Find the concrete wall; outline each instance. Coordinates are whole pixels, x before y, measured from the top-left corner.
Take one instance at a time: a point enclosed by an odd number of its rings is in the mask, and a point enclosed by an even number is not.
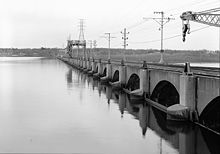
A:
[[[90,70],[92,69],[92,65],[91,64],[92,62],[88,60],[87,63],[87,69]]]
[[[127,84],[132,74],[135,74],[139,76],[140,79],[140,69],[141,71],[140,67],[131,66],[127,66],[126,80],[126,82]]]
[[[164,80],[167,81],[168,81],[173,84],[176,89],[178,92],[179,94],[180,92],[180,75],[182,74],[171,72],[159,70],[150,70],[150,94],[152,94],[154,89],[159,82]]]
[[[91,65],[92,71],[95,71],[96,69],[97,62],[93,61],[92,60]]]
[[[206,106],[215,98],[219,96],[220,96],[220,80],[219,78],[200,76],[196,76],[196,83],[194,87],[195,89],[195,97],[196,108],[198,112],[199,116],[200,115]],[[148,83],[144,83],[144,86],[147,86],[145,91],[149,91],[149,94],[152,94],[155,88],[160,81],[167,81],[171,83],[176,89],[181,96],[180,84],[183,82],[180,82],[180,77],[182,74],[165,70],[151,69],[150,69],[145,72],[148,74],[144,75],[149,79],[145,80],[142,79],[142,80]],[[123,68],[126,68],[124,72],[125,74],[124,80],[122,81],[127,83],[129,79],[132,74],[137,74],[141,80],[141,74],[142,73],[140,73],[143,68],[136,66],[123,66]],[[100,62],[95,62],[95,70],[98,66],[98,73],[103,74],[105,68],[107,68],[107,63],[105,63],[98,61]],[[109,74],[111,74],[111,78],[113,78],[114,74],[117,70],[119,71],[119,75],[121,78],[120,70],[122,70],[122,68],[121,64],[111,64],[111,68],[112,72]],[[78,65],[82,66],[82,60],[81,58],[81,63],[79,60],[75,59],[69,59],[70,62],[76,65]],[[92,63],[90,62],[88,67],[91,68]],[[142,83],[143,85],[143,82],[139,82]],[[143,86],[141,87],[144,89]]]
[[[120,65],[112,64],[112,74],[111,72],[112,77],[111,77],[112,79],[114,75],[117,70],[119,71],[119,69]]]
[[[99,69],[102,69],[100,71],[102,75],[104,72],[105,67],[107,72],[107,64],[105,63],[101,63],[100,67],[101,66]]]
[[[212,100],[218,96],[220,96],[220,79],[218,78],[201,77],[198,77],[197,80],[197,104],[198,102],[197,108],[199,115],[201,114],[204,109]]]

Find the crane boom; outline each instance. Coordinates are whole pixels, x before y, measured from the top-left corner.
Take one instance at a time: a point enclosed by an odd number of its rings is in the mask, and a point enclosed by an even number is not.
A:
[[[220,27],[220,14],[216,14],[200,13],[194,13],[190,11],[186,11],[188,12],[185,12],[179,17],[183,20],[189,20],[205,24],[212,26]]]
[[[181,16],[179,17],[182,19],[183,27],[182,31],[183,33],[183,42],[185,42],[186,33],[190,34],[190,26],[189,21],[192,21],[204,24],[211,26],[220,27],[220,14],[215,12],[220,12],[220,7],[218,8],[216,8],[204,11],[198,12],[186,11],[188,12],[183,12]]]

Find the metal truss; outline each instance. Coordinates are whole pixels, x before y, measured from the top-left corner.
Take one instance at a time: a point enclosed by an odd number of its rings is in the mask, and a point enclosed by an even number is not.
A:
[[[217,9],[213,9],[205,11],[194,13],[191,11],[189,11],[182,13],[183,14],[179,17],[183,20],[189,20],[204,24],[210,25],[211,26],[220,27],[220,14],[215,14],[212,12],[219,12],[220,10],[220,8],[215,8]]]

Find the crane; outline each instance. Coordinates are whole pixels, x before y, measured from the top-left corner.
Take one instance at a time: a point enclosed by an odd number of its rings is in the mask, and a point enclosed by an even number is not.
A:
[[[179,17],[182,19],[183,29],[182,27],[183,37],[183,42],[185,42],[186,33],[190,34],[190,26],[189,21],[192,21],[208,25],[218,27],[220,27],[220,16],[219,11],[220,13],[220,7],[218,8],[216,8],[203,11],[199,12],[195,12],[189,11],[183,12],[181,16]]]

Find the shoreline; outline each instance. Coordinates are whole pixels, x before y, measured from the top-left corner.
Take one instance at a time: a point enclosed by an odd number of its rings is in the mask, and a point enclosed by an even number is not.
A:
[[[187,51],[181,50],[167,50],[163,53],[164,61],[167,63],[183,63],[187,62],[194,63],[220,63],[220,52],[216,51],[201,50],[191,51],[185,50]],[[154,49],[138,50],[126,49],[128,50],[118,49],[110,49],[110,55],[111,59],[113,59],[120,60],[124,58],[124,56],[127,61],[139,61],[154,62],[156,63],[160,61],[161,54],[159,50]],[[36,49],[1,49],[0,47],[0,57],[41,57],[54,58],[61,55],[66,55],[66,53],[65,49],[56,48]],[[86,57],[94,57],[97,59],[108,59],[108,55],[109,49],[103,48],[97,48],[95,49],[86,49],[86,53],[87,53]],[[84,57],[83,51],[81,50],[80,49],[79,56],[80,57]],[[77,56],[77,50],[73,49],[73,56]]]

